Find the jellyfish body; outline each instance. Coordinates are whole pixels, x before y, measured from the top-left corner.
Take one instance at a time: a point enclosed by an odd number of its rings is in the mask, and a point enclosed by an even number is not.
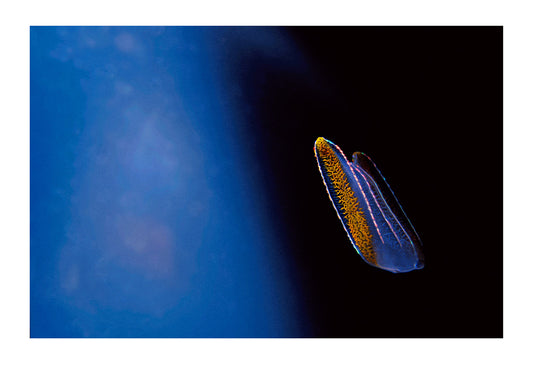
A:
[[[418,235],[389,186],[380,172],[370,158],[361,152],[354,152],[352,162],[347,160],[341,149],[337,145],[320,136],[315,143],[314,149],[320,172],[330,198],[347,234],[358,254],[369,264],[382,269],[396,273],[410,271],[423,268],[424,262],[422,251],[422,244]]]

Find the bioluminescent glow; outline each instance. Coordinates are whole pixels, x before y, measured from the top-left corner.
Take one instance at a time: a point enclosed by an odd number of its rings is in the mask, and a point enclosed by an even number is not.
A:
[[[320,172],[330,198],[343,225],[353,245],[361,257],[368,263],[379,268],[393,272],[405,272],[423,268],[424,265],[420,239],[384,178],[370,158],[360,152],[353,153],[353,162],[348,161],[340,147],[320,136],[316,141],[314,149]]]

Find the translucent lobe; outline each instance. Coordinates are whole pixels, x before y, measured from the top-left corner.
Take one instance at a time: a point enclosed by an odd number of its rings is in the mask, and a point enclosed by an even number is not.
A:
[[[332,202],[354,247],[367,263],[392,272],[406,272],[423,267],[423,256],[421,250],[421,242],[417,234],[389,186],[373,162],[367,156],[360,152],[353,153],[353,162],[348,161],[341,150],[333,143],[323,138],[318,138],[315,144],[315,153],[320,171],[325,185]]]
[[[354,171],[361,172],[367,177],[371,183],[369,186],[380,205],[380,210],[388,213],[388,217],[391,221],[391,227],[395,226],[401,233],[399,237],[403,239],[407,239],[418,251],[420,251],[422,244],[418,235],[390,187],[377,167],[371,159],[362,152],[355,152],[353,155],[353,163]],[[422,254],[419,253],[419,257],[423,259]]]

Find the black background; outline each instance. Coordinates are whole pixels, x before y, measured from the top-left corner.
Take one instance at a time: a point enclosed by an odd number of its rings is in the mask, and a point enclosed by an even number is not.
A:
[[[298,27],[284,28],[312,64],[312,75],[297,75],[270,61],[243,54],[236,75],[242,79],[241,86],[254,111],[248,120],[255,126],[247,137],[262,170],[270,197],[266,198],[271,216],[279,219],[277,230],[291,247],[286,258],[294,284],[300,291],[302,330],[309,337],[503,337],[503,147],[503,29],[499,27]],[[336,143],[349,157],[355,151],[363,151],[372,158],[387,180],[422,239],[426,265],[423,270],[402,274],[394,274],[369,266],[357,255],[337,217],[321,180],[313,152],[313,143],[319,135]]]

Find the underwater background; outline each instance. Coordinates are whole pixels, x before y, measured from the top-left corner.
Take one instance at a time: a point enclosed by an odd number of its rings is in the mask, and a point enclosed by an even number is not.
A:
[[[501,27],[30,27],[30,336],[38,337],[502,337],[503,333],[503,104],[503,32]],[[394,274],[366,265],[353,249],[326,194],[312,148],[319,135],[333,141],[349,155],[357,150],[372,156],[422,239],[426,267],[406,274]]]

